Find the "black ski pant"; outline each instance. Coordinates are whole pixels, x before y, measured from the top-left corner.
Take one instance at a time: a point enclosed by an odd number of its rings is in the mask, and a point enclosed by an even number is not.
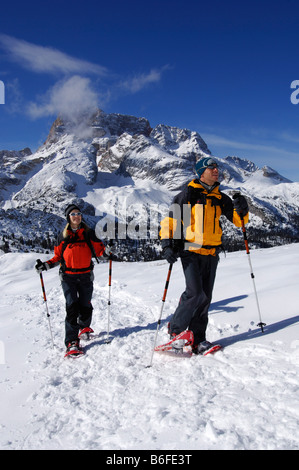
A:
[[[212,293],[215,279],[219,256],[206,255],[202,255],[186,251],[182,251],[181,260],[186,282],[186,288],[184,292],[181,296],[179,304],[170,321],[169,330],[171,334],[173,333],[177,334],[187,329],[191,330],[194,335],[194,345],[198,345],[202,341],[206,340],[206,332],[208,321],[208,312],[212,297]]]
[[[92,272],[89,273],[77,274],[72,275],[63,273],[60,275],[62,287],[66,302],[65,334],[65,345],[67,346],[70,342],[78,339],[79,330],[90,326],[92,319],[92,314],[93,308],[91,302],[93,290],[93,282],[94,276]]]

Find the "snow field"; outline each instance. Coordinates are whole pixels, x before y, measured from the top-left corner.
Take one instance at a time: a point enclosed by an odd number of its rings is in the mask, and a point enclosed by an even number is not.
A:
[[[44,255],[12,253],[0,256],[0,272],[1,300],[0,304],[1,334],[0,339],[4,352],[1,362],[0,449],[12,449],[185,450],[206,449],[259,450],[298,449],[298,355],[299,349],[298,304],[299,244],[253,251],[251,255],[262,318],[267,325],[263,335],[257,326],[258,314],[246,253],[241,252],[222,255],[218,269],[208,329],[208,340],[221,342],[225,348],[211,357],[184,357],[154,353],[152,368],[147,368],[151,355],[168,267],[167,262],[133,263],[113,263],[110,331],[113,342],[105,344],[107,326],[108,264],[95,266],[94,313],[93,328],[99,336],[86,344],[86,356],[75,360],[64,358],[64,301],[56,268],[44,274],[48,305],[56,349],[52,347],[39,278],[33,268],[36,258],[48,259]],[[158,337],[159,344],[167,339],[167,323],[185,286],[180,262],[174,264]]]

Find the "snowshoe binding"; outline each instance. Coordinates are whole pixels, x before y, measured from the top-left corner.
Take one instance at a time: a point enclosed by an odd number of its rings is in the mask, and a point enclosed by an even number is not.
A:
[[[192,348],[192,353],[196,355],[201,355],[205,356],[209,354],[213,353],[221,349],[222,348],[221,345],[217,344],[214,344],[214,345],[208,341],[202,341],[197,345],[193,345]]]
[[[75,358],[84,355],[84,352],[82,348],[80,348],[79,341],[73,341],[68,344],[66,352],[64,357],[71,357]]]
[[[89,340],[90,338],[91,333],[94,333],[93,329],[90,328],[90,327],[86,327],[82,329],[80,329],[78,336],[79,339],[85,340]]]
[[[167,351],[174,350],[175,352],[179,352],[183,350],[184,348],[188,346],[192,346],[194,339],[193,332],[189,330],[185,331],[184,331],[177,335],[173,335],[170,341],[169,342],[155,347],[155,351]]]

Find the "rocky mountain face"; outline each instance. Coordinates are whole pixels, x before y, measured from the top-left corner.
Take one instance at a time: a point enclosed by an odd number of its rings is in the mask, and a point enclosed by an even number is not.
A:
[[[28,148],[20,151],[0,151],[0,244],[4,250],[29,251],[51,250],[57,233],[65,226],[64,209],[71,201],[80,205],[87,223],[96,227],[100,237],[117,238],[119,247],[127,252],[127,259],[152,259],[159,256],[158,235],[159,222],[176,193],[195,176],[194,169],[197,158],[211,154],[206,144],[197,132],[160,124],[153,129],[145,118],[115,114],[107,114],[99,110],[92,116],[82,117],[81,121],[75,124],[57,118],[51,128],[46,142],[33,154]],[[299,183],[292,183],[269,167],[259,168],[252,162],[236,157],[218,158],[221,174],[221,187],[228,195],[240,190],[248,199],[251,215],[248,231],[252,247],[269,246],[299,241],[298,217],[299,199]],[[242,245],[242,234],[224,220],[226,249],[235,249]]]

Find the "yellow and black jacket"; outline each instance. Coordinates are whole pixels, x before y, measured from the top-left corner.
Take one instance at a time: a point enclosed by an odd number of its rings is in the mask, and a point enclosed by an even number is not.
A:
[[[231,198],[219,190],[219,183],[215,184],[212,190],[208,191],[200,182],[197,178],[190,182],[184,190],[177,195],[174,199],[168,215],[162,220],[160,234],[163,248],[171,243],[169,240],[172,240],[172,246],[204,255],[215,255],[222,242],[222,231],[220,221],[220,216],[223,215],[238,227],[242,226],[241,218],[234,208]],[[247,213],[244,217],[244,223],[246,224],[249,218]]]

